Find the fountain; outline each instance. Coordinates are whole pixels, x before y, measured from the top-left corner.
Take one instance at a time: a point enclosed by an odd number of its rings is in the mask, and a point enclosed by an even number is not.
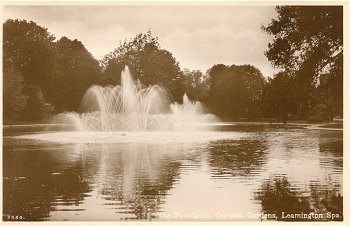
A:
[[[64,124],[66,129],[76,131],[149,131],[160,130],[164,131],[173,130],[191,130],[210,126],[210,123],[219,121],[213,114],[209,114],[204,105],[200,101],[192,102],[185,93],[182,104],[172,102],[166,89],[160,86],[156,85],[145,87],[138,81],[133,80],[128,67],[126,66],[121,75],[121,85],[103,87],[96,85],[89,88],[86,92],[81,103],[81,114],[73,112],[62,113],[53,117],[51,121],[54,124]]]

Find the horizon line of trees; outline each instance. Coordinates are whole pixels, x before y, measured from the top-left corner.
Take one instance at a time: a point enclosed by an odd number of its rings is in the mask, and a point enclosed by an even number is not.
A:
[[[169,51],[161,48],[157,38],[153,36],[150,30],[123,42],[101,60],[96,60],[80,41],[63,37],[58,40],[44,28],[31,21],[9,19],[3,25],[3,110],[4,122],[35,121],[42,121],[57,113],[65,111],[78,111],[81,99],[87,89],[92,85],[120,85],[120,75],[125,65],[128,65],[134,77],[146,86],[158,84],[166,88],[172,96],[172,100],[181,103],[185,92],[191,99],[205,102],[211,112],[226,120],[245,118],[251,120],[264,118],[280,120],[284,122],[291,119],[317,121],[331,120],[336,116],[343,116],[343,26],[342,6],[275,6],[279,17],[271,21],[269,25],[261,27],[263,31],[274,36],[273,42],[269,44],[265,55],[275,68],[279,68],[280,72],[267,78],[263,76],[259,69],[251,65],[231,65],[215,64],[204,73],[199,70],[180,69],[178,62]]]

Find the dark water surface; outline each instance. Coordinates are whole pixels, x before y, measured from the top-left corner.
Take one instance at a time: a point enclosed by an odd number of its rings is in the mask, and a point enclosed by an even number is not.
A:
[[[163,220],[265,220],[342,220],[343,203],[343,138],[342,131],[326,131],[264,127],[236,127],[224,128],[237,135],[235,139],[224,139],[196,142],[196,140],[183,142],[180,138],[172,141],[143,142],[82,142],[76,141],[67,143],[18,138],[19,133],[4,135],[3,158],[3,220],[119,220],[140,219]],[[297,218],[291,218],[292,214],[302,214]]]

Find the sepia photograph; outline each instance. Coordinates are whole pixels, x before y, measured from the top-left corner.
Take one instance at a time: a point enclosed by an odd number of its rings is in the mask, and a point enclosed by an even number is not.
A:
[[[258,2],[247,4],[240,2],[103,2],[14,2],[2,2],[2,222],[50,221],[211,222],[344,222],[346,189],[343,165],[343,120],[344,116],[343,81],[345,2],[310,2],[306,4],[275,2]]]

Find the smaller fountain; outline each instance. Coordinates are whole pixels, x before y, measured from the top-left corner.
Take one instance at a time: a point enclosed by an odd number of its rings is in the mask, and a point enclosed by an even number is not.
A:
[[[68,130],[79,131],[136,131],[159,130],[174,130],[203,129],[203,127],[208,127],[211,122],[218,122],[217,117],[208,113],[204,105],[200,102],[192,102],[185,93],[182,104],[176,103],[172,104],[169,97],[167,90],[160,86],[156,85],[145,87],[138,81],[134,81],[127,66],[126,66],[121,75],[121,85],[103,87],[96,85],[89,88],[86,92],[81,103],[81,114],[73,112],[62,113],[53,117],[51,121],[54,124],[64,124]]]
[[[194,102],[191,101],[185,93],[183,97],[183,102],[184,103],[180,104],[176,102],[170,105],[171,111],[170,116],[174,122],[174,126],[176,130],[199,129],[205,129],[209,127],[211,123],[218,122],[218,118],[214,114],[209,114],[207,109],[204,104],[198,101]]]

